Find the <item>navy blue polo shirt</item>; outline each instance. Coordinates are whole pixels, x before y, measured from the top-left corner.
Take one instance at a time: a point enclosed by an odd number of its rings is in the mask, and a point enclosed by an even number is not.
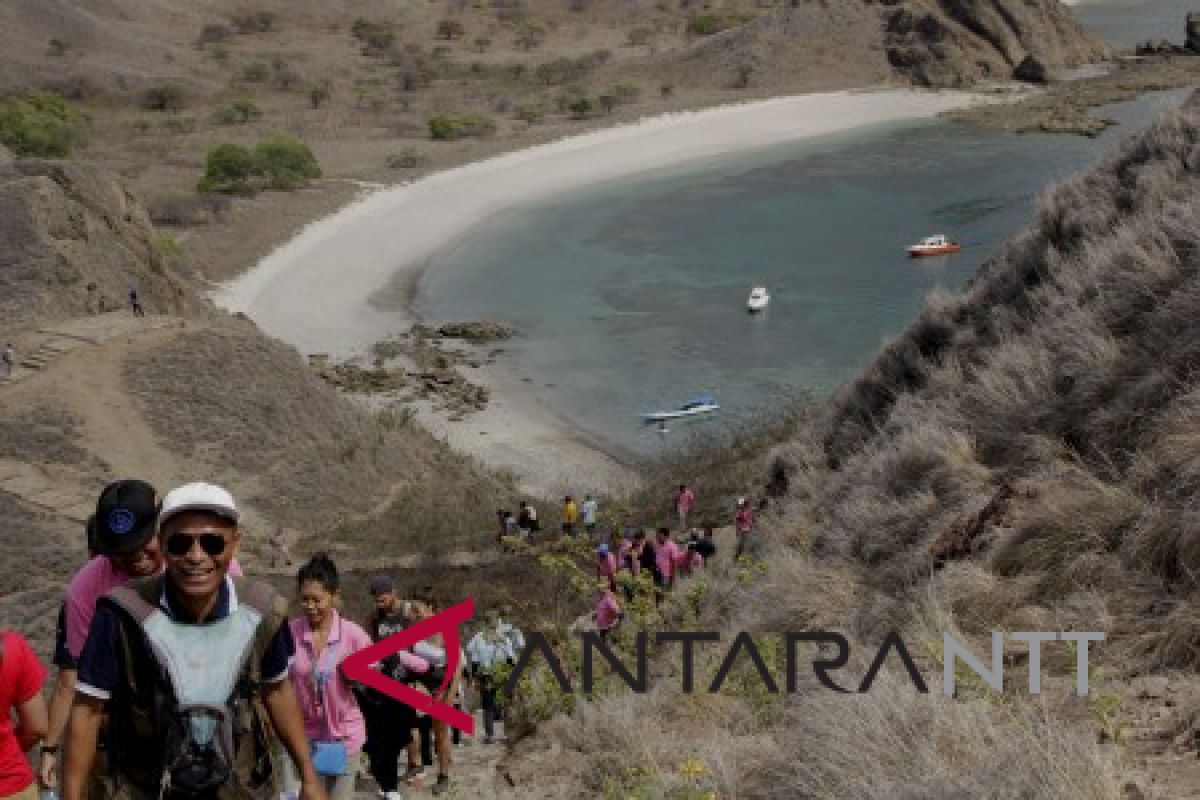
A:
[[[119,684],[121,660],[118,653],[119,621],[116,610],[107,604],[98,604],[78,664],[77,692],[106,701]],[[276,683],[288,677],[291,660],[296,650],[289,626],[283,622],[265,650],[260,666],[260,672],[266,683]],[[237,606],[237,596],[232,580],[227,576],[220,585],[218,599],[210,616],[200,624],[207,624],[226,618]],[[179,606],[172,583],[167,579],[164,583],[164,591],[158,606],[173,622],[187,619]]]

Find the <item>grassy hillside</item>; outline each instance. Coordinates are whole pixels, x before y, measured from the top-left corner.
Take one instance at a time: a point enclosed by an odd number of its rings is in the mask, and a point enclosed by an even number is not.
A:
[[[725,630],[725,647],[698,648],[695,670],[700,693],[681,696],[678,647],[653,647],[652,690],[640,697],[606,677],[595,698],[570,717],[555,716],[518,749],[509,775],[524,796],[685,797],[1012,797],[1099,798],[1192,796],[1199,777],[1195,764],[1200,689],[1194,671],[1200,647],[1200,549],[1194,523],[1197,487],[1197,316],[1200,310],[1200,103],[1200,94],[1125,144],[1092,172],[1046,191],[1030,228],[1012,242],[961,292],[935,294],[920,317],[774,452],[774,482],[786,475],[787,492],[768,517],[765,561],[720,567],[685,585],[659,611],[633,611],[649,627]],[[1091,649],[1088,697],[1075,696],[1075,651],[1058,643],[1042,648],[1042,694],[1027,693],[1028,649],[1009,640],[1005,649],[1005,693],[997,694],[959,663],[954,697],[942,695],[943,632],[969,644],[986,662],[990,631],[1073,631],[1106,631],[1107,642]],[[840,630],[852,645],[847,661],[831,673],[850,695],[819,687],[808,662],[837,651],[800,648],[796,695],[768,693],[744,654],[721,695],[704,693],[735,631],[750,631],[783,689],[786,661],[778,631]],[[931,692],[919,694],[892,655],[868,693],[854,692],[888,631],[900,632]],[[617,641],[626,659],[633,654],[628,630]]]

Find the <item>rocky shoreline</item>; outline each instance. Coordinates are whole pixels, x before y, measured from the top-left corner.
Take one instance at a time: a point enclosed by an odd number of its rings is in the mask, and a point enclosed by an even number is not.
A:
[[[399,404],[425,399],[452,421],[457,421],[486,408],[490,399],[489,389],[466,378],[460,370],[464,368],[475,369],[494,362],[505,348],[493,346],[512,337],[514,331],[503,323],[484,321],[445,324],[437,329],[418,323],[395,338],[375,343],[371,349],[371,366],[363,366],[359,358],[333,364],[325,354],[315,354],[309,357],[310,366],[318,377],[346,392],[370,395],[392,395]]]
[[[1095,116],[1092,110],[1107,105],[1133,99],[1145,93],[1189,87],[1200,83],[1200,52],[1180,48],[1171,52],[1117,57],[1111,70],[1103,74],[1074,79],[1048,82],[1042,90],[1016,102],[984,105],[948,112],[948,117],[983,127],[1019,133],[1031,132],[1062,133],[1094,137],[1116,123],[1112,120]]]

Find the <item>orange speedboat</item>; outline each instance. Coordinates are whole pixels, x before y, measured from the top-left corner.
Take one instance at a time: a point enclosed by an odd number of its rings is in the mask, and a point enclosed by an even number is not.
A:
[[[907,252],[910,257],[921,257],[946,255],[959,252],[962,248],[958,243],[947,240],[944,235],[939,234],[922,239],[918,244],[908,247]]]

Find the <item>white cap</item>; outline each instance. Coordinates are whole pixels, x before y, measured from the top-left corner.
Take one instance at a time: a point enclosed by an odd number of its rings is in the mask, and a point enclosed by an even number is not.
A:
[[[239,519],[239,514],[231,494],[226,490],[216,485],[200,482],[185,484],[171,491],[163,499],[158,518],[158,527],[161,528],[170,517],[185,511],[209,511],[237,523]]]

